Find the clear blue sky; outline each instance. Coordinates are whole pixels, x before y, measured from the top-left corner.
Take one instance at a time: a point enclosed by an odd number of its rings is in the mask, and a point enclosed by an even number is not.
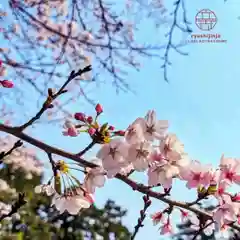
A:
[[[239,38],[240,23],[238,19],[240,3],[236,0],[228,0],[226,4],[223,0],[197,0],[193,1],[189,0],[186,3],[188,18],[192,23],[193,33],[201,33],[194,24],[194,17],[199,10],[208,8],[214,11],[218,18],[218,22],[212,33],[220,33],[227,43],[219,43],[191,44],[184,48],[189,54],[186,58],[172,51],[170,58],[173,64],[169,69],[170,84],[166,84],[163,80],[163,74],[160,68],[161,62],[153,59],[145,61],[141,73],[130,73],[127,79],[138,94],[121,94],[117,96],[111,86],[105,85],[90,95],[104,106],[104,119],[120,128],[124,128],[139,116],[144,116],[147,110],[152,109],[156,110],[160,119],[168,119],[170,123],[170,131],[175,132],[184,143],[187,151],[193,159],[197,159],[203,162],[217,164],[223,152],[228,156],[240,156],[240,150],[239,146],[240,140],[240,100],[239,95],[240,83],[239,79],[240,73],[239,63],[240,55]],[[128,215],[124,221],[132,230],[136,223],[142,204],[141,195],[133,191],[127,186],[116,180],[109,180],[103,189],[97,191],[96,198],[97,205],[102,205],[109,198],[116,200],[118,204],[129,210]],[[67,150],[76,152],[86,143],[84,138],[73,139],[69,138],[62,138],[59,129],[51,127],[45,127],[45,131],[36,131],[35,134],[38,138],[43,139],[48,143],[60,146]],[[153,227],[151,221],[147,218],[144,228],[140,230],[137,240],[154,239],[165,239],[159,235],[157,227]],[[180,183],[173,187],[174,197],[180,200],[189,200],[195,193],[183,190]],[[146,22],[146,30],[137,36],[146,40],[153,39],[157,42],[155,31],[149,30]],[[148,213],[152,213],[162,209],[160,203],[154,202]],[[79,106],[79,110],[92,112],[87,104]],[[136,179],[145,181],[146,176],[137,174]],[[160,43],[164,42],[163,36],[158,36]],[[51,136],[46,136],[47,131]]]

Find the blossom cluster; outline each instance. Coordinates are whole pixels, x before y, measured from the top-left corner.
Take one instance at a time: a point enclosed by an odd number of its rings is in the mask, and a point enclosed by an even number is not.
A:
[[[218,168],[191,159],[184,149],[184,145],[180,141],[175,134],[167,132],[169,125],[168,121],[164,120],[158,120],[155,111],[151,110],[143,117],[138,118],[124,131],[114,131],[114,127],[107,124],[101,126],[98,121],[98,117],[103,111],[102,107],[98,104],[95,109],[97,114],[95,118],[81,113],[75,113],[75,119],[82,124],[77,124],[67,121],[64,126],[64,130],[63,134],[66,136],[75,137],[84,132],[88,133],[96,143],[101,144],[101,147],[94,160],[96,167],[84,169],[85,177],[82,183],[70,174],[70,166],[61,160],[55,166],[60,174],[54,177],[60,182],[60,175],[64,173],[77,184],[73,186],[72,184],[62,193],[56,190],[56,181],[54,186],[50,184],[38,186],[35,188],[38,193],[43,192],[54,197],[52,202],[61,213],[66,210],[72,214],[76,214],[83,208],[89,207],[93,202],[93,195],[96,189],[104,186],[106,179],[110,179],[120,174],[128,176],[133,172],[146,172],[148,177],[148,187],[151,188],[158,186],[162,186],[165,192],[170,192],[174,181],[176,179],[186,182],[186,189],[195,189],[198,194],[198,201],[210,196],[214,198],[218,203],[212,215],[212,219],[206,219],[202,222],[197,218],[190,214],[186,210],[179,208],[183,219],[189,219],[192,223],[192,227],[196,229],[205,226],[205,231],[209,233],[215,229],[225,229],[228,225],[240,220],[240,194],[233,195],[228,191],[232,184],[240,184],[240,160],[222,156]],[[158,212],[152,215],[152,219],[155,224],[161,223],[161,234],[172,233],[173,230],[170,217],[173,209],[168,208],[163,211]],[[81,127],[85,128],[81,132]]]

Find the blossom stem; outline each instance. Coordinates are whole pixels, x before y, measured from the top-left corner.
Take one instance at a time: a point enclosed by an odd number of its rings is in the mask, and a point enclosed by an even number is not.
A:
[[[97,142],[93,141],[91,143],[87,145],[84,149],[77,154],[77,156],[81,157],[82,156],[93,147],[96,143]]]

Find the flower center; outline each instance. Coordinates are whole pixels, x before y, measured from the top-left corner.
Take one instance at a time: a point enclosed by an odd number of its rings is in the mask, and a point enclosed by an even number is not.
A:
[[[234,173],[232,172],[227,172],[225,175],[225,177],[231,181],[233,181],[234,175]]]
[[[115,147],[110,147],[109,151],[109,155],[114,159],[117,152],[117,148]]]
[[[193,180],[196,181],[200,181],[201,179],[201,174],[199,173],[195,173],[193,177]]]

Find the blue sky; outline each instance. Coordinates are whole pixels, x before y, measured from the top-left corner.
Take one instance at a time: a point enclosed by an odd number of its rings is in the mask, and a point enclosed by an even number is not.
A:
[[[116,95],[112,86],[103,85],[96,91],[90,95],[104,106],[104,115],[103,119],[120,128],[125,128],[139,116],[144,116],[149,109],[156,109],[159,119],[167,119],[170,123],[170,131],[175,132],[185,145],[186,150],[193,159],[197,159],[205,163],[217,164],[222,153],[235,157],[240,156],[239,144],[240,140],[240,102],[239,95],[240,83],[238,79],[240,75],[239,60],[240,52],[239,43],[240,37],[239,33],[240,23],[238,19],[240,3],[236,0],[228,0],[226,4],[223,0],[197,0],[193,1],[187,0],[186,5],[188,18],[192,23],[193,33],[201,33],[194,23],[195,14],[200,10],[208,8],[215,12],[218,18],[218,23],[211,32],[221,34],[222,38],[226,39],[227,43],[190,44],[183,49],[189,53],[187,57],[171,52],[170,57],[172,64],[168,69],[170,84],[164,83],[160,60],[151,59],[145,60],[140,73],[130,72],[127,79],[136,92],[136,96],[130,93]],[[96,205],[102,205],[109,198],[116,200],[118,204],[128,209],[128,215],[124,221],[131,230],[136,223],[142,204],[141,195],[133,191],[127,186],[116,180],[109,180],[103,189],[98,190],[96,196]],[[34,131],[34,135],[50,144],[56,145],[70,151],[77,152],[86,142],[86,138],[62,138],[60,129],[44,125],[44,131],[40,126],[39,130]],[[159,235],[157,227],[153,227],[151,221],[147,218],[144,228],[140,230],[137,240],[152,239],[167,239]],[[173,197],[182,200],[189,200],[194,197],[194,192],[185,191],[181,183],[173,186]],[[151,38],[161,43],[165,41],[164,36],[158,35],[145,23],[144,30],[137,36],[146,41]],[[154,202],[148,213],[152,213],[162,209],[162,203]],[[94,112],[87,104],[79,105],[79,111]],[[144,174],[135,176],[138,181],[146,181],[146,176]],[[171,3],[166,5],[171,9]],[[181,35],[177,34],[177,38]]]

